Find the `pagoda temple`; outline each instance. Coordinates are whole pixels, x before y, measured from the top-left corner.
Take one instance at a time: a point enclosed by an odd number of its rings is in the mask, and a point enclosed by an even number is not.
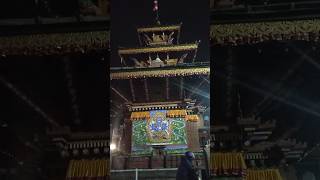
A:
[[[180,36],[182,29],[182,23],[173,25],[163,25],[158,22],[152,26],[137,28],[139,46],[131,48],[119,48],[118,53],[120,57],[121,67],[111,67],[111,115],[112,129],[111,142],[114,148],[111,149],[111,174],[113,178],[124,178],[123,176],[132,176],[136,174],[135,169],[139,169],[139,178],[150,178],[175,179],[176,169],[179,164],[181,156],[187,151],[194,151],[197,160],[204,173],[208,165],[207,148],[209,137],[209,81],[210,71],[209,62],[197,60],[197,52],[200,41],[185,43],[180,43]],[[163,173],[157,169],[164,169]],[[149,176],[155,172],[154,177]]]

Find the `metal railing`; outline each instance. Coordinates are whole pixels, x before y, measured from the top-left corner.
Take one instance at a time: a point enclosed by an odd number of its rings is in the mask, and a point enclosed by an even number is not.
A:
[[[176,177],[177,168],[170,168],[150,169],[141,169],[135,168],[137,169],[118,170],[111,170],[111,175],[113,179],[117,180],[117,178],[122,179],[126,178],[127,179],[133,179],[134,177],[134,180],[145,179],[149,179],[149,180],[154,178],[157,179],[165,179],[163,180],[171,179],[175,179]],[[196,172],[198,176],[198,180],[206,180],[205,178],[204,171],[201,169],[197,169]]]
[[[151,169],[171,169],[178,168],[180,164],[181,160],[181,158],[185,155],[181,154],[166,154],[162,156],[143,155],[129,156],[131,155],[123,156],[113,156],[112,159],[111,169],[115,172],[119,171],[128,172],[132,172],[132,170],[137,169],[142,169],[148,171],[154,171]],[[206,151],[203,148],[203,151],[199,152],[194,152],[195,155],[194,166],[200,169],[201,169],[201,173],[204,178],[209,176],[209,172],[208,161],[209,159]],[[126,170],[128,171],[123,171]]]
[[[151,173],[156,177],[159,179],[160,178],[167,179],[171,178],[175,178],[175,173],[176,175],[177,168],[173,168],[157,169],[140,169],[136,168],[136,169],[117,170],[111,170],[111,175],[114,179],[121,178],[125,178],[129,177],[133,178],[133,176],[135,180],[139,180],[140,174],[144,174]],[[162,172],[166,172],[163,176],[159,175]],[[156,175],[155,172],[158,172]]]

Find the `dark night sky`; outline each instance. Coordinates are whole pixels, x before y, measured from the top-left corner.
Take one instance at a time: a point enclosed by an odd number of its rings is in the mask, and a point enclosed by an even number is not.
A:
[[[209,59],[209,0],[203,0],[199,1],[193,0],[180,0],[170,1],[158,0],[159,6],[160,20],[163,25],[169,24],[167,25],[183,23],[180,41],[182,43],[189,43],[194,42],[197,40],[201,40],[200,47],[198,54],[198,60],[203,61],[208,61]],[[136,27],[143,26],[147,26],[155,24],[155,14],[152,10],[153,6],[153,0],[112,0],[111,16],[111,55],[111,66],[119,66],[119,59],[117,51],[119,46],[122,47],[134,47],[138,46],[138,38],[136,30]]]

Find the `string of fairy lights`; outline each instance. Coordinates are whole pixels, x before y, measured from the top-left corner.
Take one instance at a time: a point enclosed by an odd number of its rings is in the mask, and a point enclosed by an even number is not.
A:
[[[22,172],[26,173],[35,172],[39,173],[40,176],[45,177],[47,177],[42,173],[42,168],[39,164],[38,162],[32,162],[24,161],[13,154],[3,150],[0,150],[0,156],[5,157],[6,157],[12,162],[15,164],[10,167],[7,167],[7,169],[1,169],[0,175],[5,174],[17,175],[18,173],[17,171],[19,171],[19,174]]]
[[[6,87],[10,90],[18,97],[22,100],[30,107],[48,122],[54,126],[60,126],[48,115],[36,104],[11,83],[4,78],[4,77],[0,76],[0,82]],[[0,149],[0,156],[5,157],[6,157],[17,166],[15,167],[23,167],[24,169],[33,168],[41,169],[40,165],[39,167],[35,162],[26,162],[19,158],[14,154],[2,149]],[[39,148],[35,145],[29,141],[26,140],[20,136],[18,136],[19,141],[27,148],[30,148],[38,153],[39,153]],[[1,127],[6,129],[9,125],[5,122],[3,122]],[[13,173],[14,175],[15,171],[13,169],[11,173]]]
[[[17,88],[11,83],[4,78],[5,77],[0,76],[0,82],[6,87],[10,90],[18,97],[22,100],[30,107],[42,117],[49,123],[55,127],[59,127],[59,124],[51,117],[46,113],[36,104],[28,97],[24,94]]]
[[[8,169],[0,173],[8,173],[9,169],[11,174],[15,174],[16,170],[21,168],[25,170],[30,171],[31,169],[35,169],[39,172],[41,172],[41,167],[36,159],[31,160],[23,159],[21,156],[19,157],[15,154],[3,149],[0,149],[0,157],[4,157],[8,159],[10,162],[14,162],[14,165],[10,167],[7,167]],[[24,147],[28,149],[32,149],[38,156],[41,152],[37,146],[33,143],[29,141],[28,141],[21,136],[17,136],[18,139]]]
[[[11,160],[15,162],[15,163],[19,165],[23,165],[23,161],[18,160],[16,156],[6,151],[2,150],[0,150],[0,154],[3,156],[7,157]]]
[[[76,91],[73,84],[74,84],[73,80],[73,76],[71,72],[70,59],[69,59],[65,57],[63,60],[64,64],[64,69],[66,76],[68,91],[71,97],[72,108],[74,116],[74,120],[75,124],[79,125],[81,123],[80,116],[79,107],[77,103],[77,98]]]

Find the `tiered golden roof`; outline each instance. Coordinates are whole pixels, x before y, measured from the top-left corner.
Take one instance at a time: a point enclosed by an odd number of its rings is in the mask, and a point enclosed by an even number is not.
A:
[[[175,66],[178,64],[186,62],[192,60],[192,62],[195,60],[198,47],[199,41],[194,43],[184,44],[179,44],[179,40],[181,28],[181,24],[176,25],[172,25],[168,26],[158,25],[151,27],[145,27],[137,28],[138,35],[140,44],[143,47],[127,48],[119,48],[118,52],[120,56],[122,64],[126,66],[132,66],[142,68],[152,67]]]
[[[181,24],[178,25],[162,26],[146,27],[142,27],[137,29],[137,30],[139,37],[140,44],[142,45],[142,39],[146,46],[169,45],[173,44],[173,41],[176,40],[177,45],[179,42],[179,38],[180,34]]]

